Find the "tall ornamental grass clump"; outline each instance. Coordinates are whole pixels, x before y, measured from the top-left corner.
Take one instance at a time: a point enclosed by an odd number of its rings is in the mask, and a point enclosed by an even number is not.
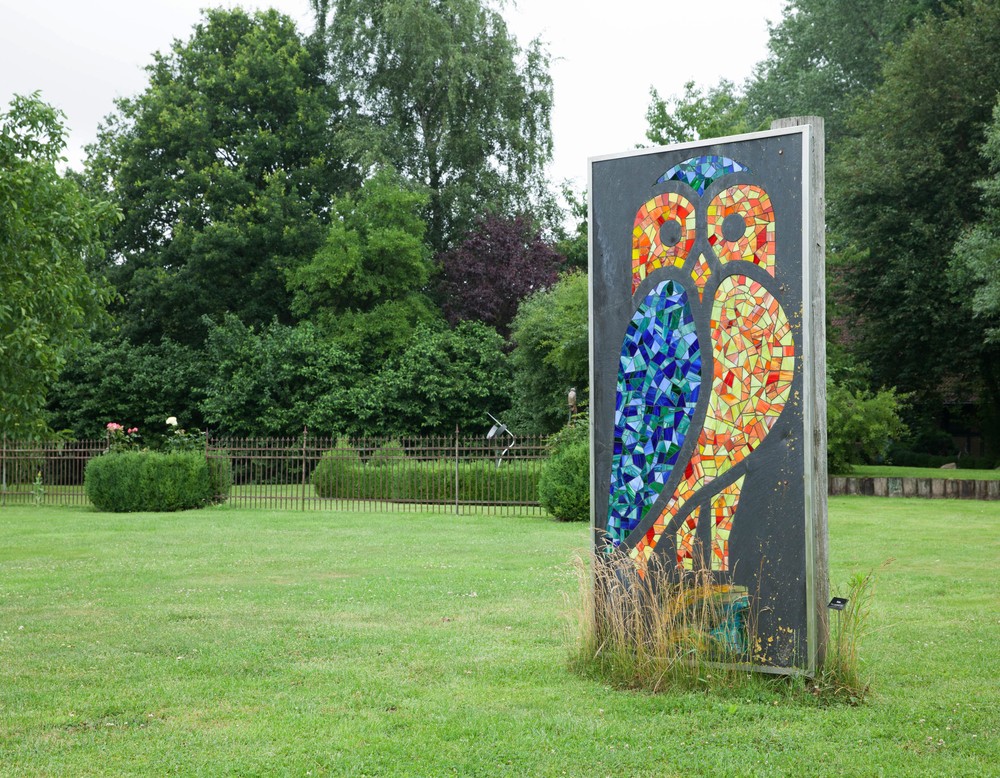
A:
[[[631,557],[617,552],[610,555],[591,555],[589,565],[578,559],[579,607],[576,613],[576,641],[569,660],[572,668],[583,675],[598,678],[622,687],[644,689],[655,692],[670,688],[703,688],[707,680],[718,686],[730,686],[744,681],[750,657],[746,649],[754,628],[752,613],[736,617],[748,599],[742,590],[727,582],[716,581],[709,570],[677,571],[651,564],[641,577]]]
[[[221,464],[211,467],[217,477],[213,479],[210,466],[203,453],[188,451],[165,453],[149,451],[126,451],[96,457],[88,462],[85,472],[85,490],[88,498],[98,510],[111,512],[174,511],[202,507],[215,501],[222,488],[220,479],[224,479],[225,466]]]

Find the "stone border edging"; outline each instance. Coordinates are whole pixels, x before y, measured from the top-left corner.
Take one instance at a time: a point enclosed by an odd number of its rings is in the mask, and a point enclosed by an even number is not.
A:
[[[832,496],[849,495],[859,495],[889,497],[918,497],[934,499],[957,499],[1000,500],[1000,480],[977,480],[934,478],[829,476],[828,494]]]

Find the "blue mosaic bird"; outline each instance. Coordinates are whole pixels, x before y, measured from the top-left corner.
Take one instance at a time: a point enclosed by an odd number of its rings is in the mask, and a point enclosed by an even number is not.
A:
[[[628,326],[620,355],[611,487],[607,531],[609,540],[616,546],[638,525],[669,479],[689,429],[701,386],[701,354],[687,293],[680,284],[671,279],[658,284],[642,301]]]

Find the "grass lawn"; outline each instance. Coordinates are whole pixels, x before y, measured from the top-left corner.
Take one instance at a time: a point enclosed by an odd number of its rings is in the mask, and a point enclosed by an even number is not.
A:
[[[0,517],[0,775],[444,775],[519,776],[876,775],[997,776],[1000,646],[1000,503],[844,497],[830,500],[832,579],[835,590],[851,576],[896,560],[879,572],[871,637],[864,652],[874,679],[873,695],[862,707],[818,704],[780,679],[740,690],[651,694],[615,689],[567,672],[567,614],[577,587],[570,558],[587,543],[587,528],[528,517],[252,511],[227,508],[172,514],[109,515],[83,508],[5,507]]]
[[[875,465],[867,466],[857,465],[846,475],[856,477],[895,477],[949,479],[960,480],[1000,480],[1000,469],[994,470],[922,468],[908,467],[900,467],[888,465]]]

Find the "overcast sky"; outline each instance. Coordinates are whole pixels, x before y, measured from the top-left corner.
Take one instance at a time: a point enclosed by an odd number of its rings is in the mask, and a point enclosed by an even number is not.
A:
[[[655,86],[664,97],[681,93],[688,79],[706,87],[725,77],[739,84],[765,55],[769,22],[778,22],[785,0],[702,0],[696,2],[616,0],[524,0],[507,4],[504,14],[522,45],[538,35],[549,44],[555,93],[552,122],[555,150],[550,176],[556,182],[569,178],[581,189],[586,179],[586,158],[626,150],[643,142],[650,86]],[[50,0],[33,4],[19,0],[0,0],[0,110],[7,110],[12,95],[41,90],[43,99],[65,112],[71,136],[66,154],[72,167],[81,168],[84,146],[94,140],[98,123],[113,110],[113,99],[138,94],[147,83],[144,69],[154,51],[166,51],[174,38],[188,39],[203,7],[242,5],[248,8],[273,6],[294,18],[303,32],[313,28],[307,0],[275,0],[271,2],[237,2],[202,0]]]

